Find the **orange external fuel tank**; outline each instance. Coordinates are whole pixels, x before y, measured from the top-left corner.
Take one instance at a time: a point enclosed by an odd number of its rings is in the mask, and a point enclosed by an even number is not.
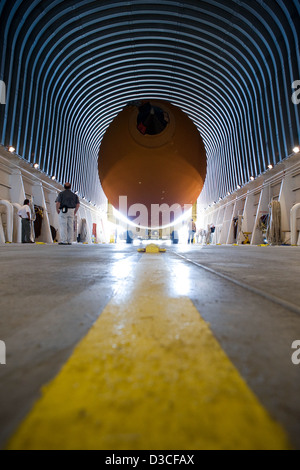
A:
[[[122,196],[127,196],[127,207],[137,204],[143,204],[151,214],[151,205],[155,204],[172,206],[177,204],[183,209],[185,205],[191,205],[195,203],[202,190],[206,175],[206,154],[204,144],[197,128],[187,115],[177,107],[165,101],[150,99],[131,103],[124,108],[111,123],[103,137],[99,152],[98,166],[101,185],[109,201],[118,210],[122,209],[120,202]]]

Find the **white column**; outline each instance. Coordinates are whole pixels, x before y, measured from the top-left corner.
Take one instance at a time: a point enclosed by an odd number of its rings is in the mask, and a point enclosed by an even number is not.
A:
[[[12,203],[17,203],[21,205],[22,206],[26,198],[25,193],[23,179],[22,175],[20,170],[16,169],[15,169],[10,176],[10,180],[11,188],[10,192],[11,200]]]
[[[5,243],[6,240],[5,239],[4,228],[3,230],[2,216],[0,212],[0,243]]]
[[[11,203],[9,201],[5,200],[0,200],[0,205],[1,205],[5,206],[6,210],[6,239],[5,241],[12,243],[13,239],[13,207]],[[2,232],[3,230],[3,223],[2,225]]]
[[[220,244],[226,244],[228,239],[229,231],[231,227],[232,216],[234,205],[232,202],[228,202],[225,207],[224,217],[221,235],[219,240]]]
[[[295,195],[293,191],[293,180],[292,176],[285,176],[282,182],[279,196],[279,200],[281,209],[281,226],[282,238],[283,242],[290,239],[291,226],[290,224],[291,220],[290,216],[290,212],[295,202]]]
[[[291,245],[295,245],[299,244],[299,240],[297,241],[298,236],[297,223],[297,214],[300,208],[300,203],[298,203],[293,206],[290,212],[290,216],[291,234]],[[299,239],[300,237],[300,232],[299,234]]]
[[[35,183],[32,188],[32,192],[33,200],[34,204],[39,206],[43,208],[43,216],[42,229],[40,239],[40,241],[47,243],[53,243],[52,237],[49,220],[47,208],[45,200],[44,192],[43,188],[42,183]]]
[[[59,228],[59,216],[56,210],[56,205],[55,201],[57,197],[58,193],[57,191],[50,191],[48,195],[50,205],[49,212],[49,222],[58,232],[57,231],[58,237],[57,236],[59,242],[60,241]]]
[[[253,245],[258,245],[263,243],[263,234],[259,227],[260,218],[264,215],[267,215],[269,212],[269,198],[270,190],[268,185],[264,185],[261,190],[257,212],[255,222],[255,224],[252,236],[251,243]]]
[[[230,224],[229,226],[228,233],[227,237],[226,244],[233,244],[235,240],[234,237],[234,219],[236,215],[236,197],[235,200],[231,202],[232,206],[232,211]]]
[[[81,204],[78,213],[78,229],[80,229],[82,223],[82,219],[85,219],[86,221],[86,227],[87,231],[86,242],[89,244],[93,243],[92,242],[90,222],[91,218],[89,214],[87,213],[89,212],[86,207]]]
[[[13,241],[17,241],[15,242],[20,243],[22,242],[22,223],[21,219],[18,215],[17,213],[23,204],[22,205],[17,203],[12,203],[13,207],[14,207],[13,222]]]
[[[255,205],[255,197],[253,192],[248,192],[247,195],[245,203],[243,216],[242,229],[244,240],[248,237],[251,243],[251,240],[255,225],[256,208]]]

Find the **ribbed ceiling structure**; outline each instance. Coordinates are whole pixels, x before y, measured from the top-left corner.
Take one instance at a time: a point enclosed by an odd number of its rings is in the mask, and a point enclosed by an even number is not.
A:
[[[146,98],[164,99],[181,108],[194,121],[205,143],[208,160],[208,172],[202,199],[209,203],[225,195],[264,171],[271,164],[275,164],[290,155],[294,146],[300,143],[299,105],[292,98],[294,81],[300,80],[299,50],[300,4],[298,0],[195,0],[184,1],[162,0],[95,1],[49,0],[0,0],[0,35],[1,59],[0,80],[5,81],[7,92],[6,105],[0,105],[0,135],[2,145],[13,145],[18,155],[32,163],[39,162],[41,170],[60,181],[70,180],[81,195],[98,204],[103,200],[97,167],[98,153],[102,137],[111,121],[129,101]]]

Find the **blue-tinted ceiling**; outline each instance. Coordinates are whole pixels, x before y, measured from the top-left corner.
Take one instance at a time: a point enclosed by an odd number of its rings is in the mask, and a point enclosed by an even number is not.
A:
[[[96,203],[101,202],[102,196],[97,167],[98,152],[103,134],[113,118],[128,102],[145,97],[164,99],[180,107],[196,123],[205,143],[208,160],[208,171],[203,197],[207,203],[217,199],[265,170],[270,163],[275,164],[290,155],[293,147],[300,142],[299,105],[292,101],[293,83],[300,78],[299,50],[300,4],[299,0],[205,0],[191,1],[145,0],[119,1],[22,0],[12,1],[0,0],[0,40],[1,60],[0,79],[5,82],[7,89],[6,105],[0,105],[0,137],[2,145],[13,145],[20,156],[31,162],[38,162],[42,170],[61,181],[70,180],[79,193]]]

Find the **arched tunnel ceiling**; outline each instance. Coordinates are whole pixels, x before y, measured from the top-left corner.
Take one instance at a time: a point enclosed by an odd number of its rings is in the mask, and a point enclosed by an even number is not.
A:
[[[300,78],[299,56],[300,4],[298,0],[191,0],[182,2],[169,0],[94,1],[48,0],[0,0],[0,35],[1,61],[0,78],[6,85],[6,105],[0,105],[0,133],[2,145],[13,145],[18,155],[32,163],[37,161],[43,171],[61,182],[71,180],[81,195],[99,204],[103,199],[97,168],[97,157],[103,134],[112,120],[128,102],[146,97],[166,100],[179,107],[194,121],[205,143],[208,161],[208,172],[202,199],[209,203],[266,170],[268,165],[277,163],[291,154],[292,149],[300,140],[299,105],[292,101],[293,83]]]

